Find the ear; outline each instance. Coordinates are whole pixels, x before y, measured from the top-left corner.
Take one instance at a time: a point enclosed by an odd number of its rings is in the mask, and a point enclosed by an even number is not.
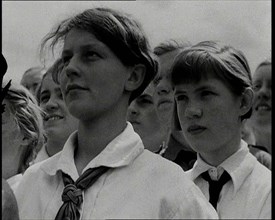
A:
[[[245,115],[251,108],[253,104],[254,93],[252,89],[250,88],[246,88],[242,95],[241,100],[240,107],[241,115]]]
[[[22,137],[21,142],[21,146],[28,146],[31,142],[31,140],[30,139],[26,137]]]
[[[140,86],[143,82],[145,77],[146,69],[145,65],[141,64],[138,64],[134,66],[126,82],[125,86],[125,90],[130,92],[135,90],[140,87]]]

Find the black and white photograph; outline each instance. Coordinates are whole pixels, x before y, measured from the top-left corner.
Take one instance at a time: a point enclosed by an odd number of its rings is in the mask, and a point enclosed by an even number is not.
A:
[[[7,220],[53,219],[57,220],[116,219],[271,219],[272,126],[271,119],[272,109],[271,52],[271,0],[175,0],[99,1],[23,1],[3,0],[2,5],[1,104],[2,133],[2,219]]]

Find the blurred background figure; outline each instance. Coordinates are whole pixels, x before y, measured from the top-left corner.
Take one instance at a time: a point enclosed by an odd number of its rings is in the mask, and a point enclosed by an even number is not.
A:
[[[40,83],[42,79],[44,72],[45,74],[45,69],[42,67],[36,66],[38,67],[32,67],[25,71],[20,82],[20,84],[27,88],[34,96],[36,94],[36,90]]]
[[[37,90],[37,98],[39,105],[44,111],[46,113],[43,119],[44,128],[46,137],[46,142],[41,149],[38,154],[35,160],[35,163],[43,160],[48,158],[58,152],[62,150],[66,140],[73,131],[77,130],[78,120],[70,114],[65,104],[60,88],[60,86],[53,81],[52,74],[62,70],[62,60],[58,59],[47,71],[44,75],[42,79],[41,83]]]
[[[170,73],[173,62],[176,56],[185,48],[192,45],[188,42],[181,42],[174,40],[170,40],[161,43],[154,48],[154,54],[158,56],[159,66],[159,70],[154,80],[155,92],[154,96],[156,100],[157,112],[162,124],[165,128],[167,133],[168,138],[166,141],[167,148],[163,155],[165,158],[170,160],[178,164],[185,170],[191,169],[196,159],[196,154],[189,146],[183,136],[182,132],[175,127],[174,121],[174,93],[171,82]]]
[[[5,179],[4,180],[2,176],[2,219],[5,220],[19,220],[19,216],[17,202],[14,194],[11,188]],[[9,86],[4,84],[3,86],[3,77],[5,74],[7,70],[8,66],[5,58],[2,53],[0,59],[1,67],[1,76],[0,74],[1,80],[1,85],[2,85],[0,93],[1,103],[1,114],[4,113],[4,106],[2,102],[7,93],[8,89]]]
[[[166,147],[165,142],[167,138],[167,133],[158,116],[156,109],[156,105],[155,101],[153,97],[155,88],[151,82],[142,94],[134,100],[133,100],[128,108],[127,116],[127,120],[133,125],[134,129],[140,136],[144,144],[145,148],[153,152],[162,154]]]
[[[2,178],[6,179],[13,190],[15,190],[24,172],[35,158],[43,143],[43,127],[42,112],[38,105],[34,96],[23,86],[12,82],[8,92],[4,99],[5,109],[4,113],[2,113]],[[6,85],[5,81],[2,85]]]
[[[250,151],[260,162],[270,169],[271,169],[271,159],[272,145],[271,141],[272,137],[271,132],[271,119],[272,105],[271,101],[272,95],[271,65],[271,59],[267,59],[260,63],[252,76],[253,87],[254,93],[254,99],[252,116],[246,122],[244,126],[244,130],[249,131],[249,136],[243,136],[249,144]]]
[[[12,190],[6,180],[2,178],[2,220],[19,220],[19,215],[17,203],[15,196]]]

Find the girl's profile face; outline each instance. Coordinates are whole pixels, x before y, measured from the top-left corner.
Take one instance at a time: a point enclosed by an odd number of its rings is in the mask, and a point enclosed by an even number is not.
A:
[[[44,128],[48,137],[51,138],[55,137],[62,139],[67,139],[70,134],[74,131],[77,130],[78,120],[70,114],[65,104],[61,91],[60,86],[54,82],[51,76],[51,72],[45,76],[42,82],[40,96],[40,107],[48,114],[44,118]]]
[[[271,123],[271,114],[272,108],[271,101],[272,91],[271,70],[271,65],[264,65],[259,67],[256,71],[253,76],[253,85],[255,97],[254,99],[253,110],[252,119],[255,124],[256,122],[256,126],[263,125],[270,125]]]
[[[60,83],[62,92],[67,106],[72,115],[79,119],[90,119],[105,113],[111,113],[121,101],[122,94],[124,93],[124,86],[128,76],[132,68],[124,66],[115,54],[103,43],[96,38],[92,33],[77,29],[72,29],[67,35],[65,39],[62,55],[64,66],[62,73],[60,75]]]
[[[230,149],[240,138],[240,129],[241,125],[240,118],[241,114],[240,110],[241,102],[240,97],[236,97],[222,81],[212,77],[208,77],[208,79],[201,79],[198,83],[180,84],[175,86],[175,96],[177,107],[177,111],[182,130],[186,139],[194,150],[201,153],[214,152],[223,152],[225,148]]]

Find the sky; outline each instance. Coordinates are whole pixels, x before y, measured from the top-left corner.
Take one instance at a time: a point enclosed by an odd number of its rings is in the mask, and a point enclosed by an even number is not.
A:
[[[19,82],[25,70],[31,67],[41,65],[39,57],[39,47],[42,39],[54,26],[64,19],[81,12],[86,9],[99,6],[117,9],[128,13],[134,16],[142,25],[149,39],[151,46],[154,47],[164,40],[173,39],[184,41],[188,41],[194,44],[206,40],[218,40],[243,51],[247,58],[252,72],[254,72],[258,64],[263,60],[271,56],[271,0],[206,0],[156,1],[145,0],[147,1],[2,1],[2,53],[6,59],[8,64],[8,70],[4,78]],[[45,65],[50,65],[50,61]]]

